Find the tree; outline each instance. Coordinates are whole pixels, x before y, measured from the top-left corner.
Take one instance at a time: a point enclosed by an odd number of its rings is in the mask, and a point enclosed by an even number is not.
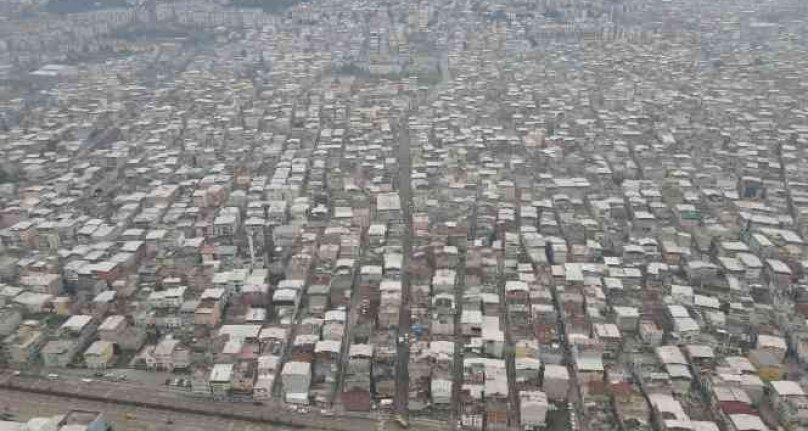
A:
[[[10,183],[14,183],[18,180],[15,175],[8,171],[5,167],[1,166],[0,167],[0,184]]]

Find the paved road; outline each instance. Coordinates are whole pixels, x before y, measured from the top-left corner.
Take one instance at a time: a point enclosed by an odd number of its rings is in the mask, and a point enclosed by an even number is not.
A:
[[[476,230],[478,207],[480,192],[480,185],[478,184],[475,190],[475,197],[469,222],[469,232],[466,247],[462,249],[456,276],[456,282],[454,290],[456,312],[454,320],[454,349],[452,371],[452,390],[450,410],[450,421],[453,429],[458,428],[458,422],[461,418],[462,414],[461,392],[463,381],[463,357],[465,341],[462,332],[462,312],[463,296],[465,287],[466,262],[468,249],[471,248],[476,237]]]
[[[584,414],[585,410],[581,393],[577,371],[569,340],[566,335],[567,331],[565,324],[564,310],[561,306],[557,289],[553,287],[552,292],[554,305],[558,314],[558,319],[557,326],[560,332],[562,343],[564,350],[565,363],[570,374],[571,383],[568,397],[568,401],[573,405],[577,412],[578,420],[573,431],[589,431],[589,427]]]
[[[34,369],[29,368],[25,370],[25,375],[37,375],[43,378],[50,374],[58,374],[62,380],[77,380],[88,378],[94,381],[105,382],[103,381],[113,382],[118,376],[125,375],[127,383],[136,383],[143,386],[153,386],[160,387],[164,385],[166,380],[184,376],[168,372],[156,371],[149,371],[126,368],[110,368],[103,370],[103,375],[110,375],[110,377],[97,376],[95,371],[87,368],[52,368],[43,367]]]
[[[42,395],[62,399],[62,404],[73,402],[82,402],[99,403],[118,406],[126,411],[141,408],[151,411],[174,415],[179,414],[198,417],[200,421],[215,422],[219,420],[236,421],[262,426],[305,429],[323,429],[347,431],[372,431],[376,429],[378,418],[350,416],[321,416],[319,410],[313,408],[306,414],[295,414],[272,400],[265,401],[263,405],[255,405],[251,403],[231,403],[190,397],[168,391],[162,388],[121,382],[115,383],[96,381],[85,383],[79,381],[51,380],[21,376],[15,377],[4,375],[0,381],[0,390],[18,393],[23,400],[29,395]]]
[[[405,236],[403,240],[403,252],[401,281],[402,285],[402,298],[399,313],[398,335],[408,334],[411,326],[410,297],[410,280],[408,270],[409,261],[412,251],[412,204],[411,181],[411,164],[410,141],[408,126],[409,117],[405,114],[401,120],[397,131],[399,140],[398,151],[399,180],[398,184],[400,201],[404,217],[405,228]],[[396,389],[395,404],[396,412],[406,417],[408,413],[409,381],[408,367],[409,357],[409,342],[397,342],[396,375]]]
[[[520,409],[518,393],[516,389],[515,362],[515,353],[513,347],[514,343],[511,331],[509,305],[505,289],[506,279],[502,271],[504,268],[502,259],[498,266],[499,288],[500,300],[502,306],[506,351],[505,358],[508,382],[509,396],[509,424],[511,428],[521,429],[520,420]],[[520,212],[521,192],[517,187],[515,201],[515,224],[517,233],[521,227],[521,216]],[[505,235],[501,238],[503,260],[505,258]]]
[[[22,393],[10,390],[0,389],[0,405],[14,415],[16,420],[27,420],[33,417],[49,416],[63,414],[68,410],[77,408],[90,410],[101,411],[106,418],[114,423],[116,430],[129,431],[156,431],[160,430],[187,431],[285,431],[289,428],[230,420],[205,416],[163,411],[147,408],[127,406],[38,394]],[[165,422],[170,417],[174,424],[170,425]]]
[[[354,263],[352,284],[351,289],[351,299],[349,307],[346,311],[346,325],[343,337],[338,368],[336,381],[329,405],[333,408],[335,401],[339,400],[341,409],[341,401],[338,396],[343,392],[350,350],[353,338],[353,330],[358,319],[358,313],[360,293],[360,267],[363,260],[367,244],[365,238],[363,238],[359,257]]]

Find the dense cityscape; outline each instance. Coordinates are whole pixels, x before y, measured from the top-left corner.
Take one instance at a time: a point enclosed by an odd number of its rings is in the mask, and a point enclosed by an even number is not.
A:
[[[804,0],[449,0],[396,2],[387,0],[6,0],[0,3],[0,431],[213,430],[306,430],[791,431],[808,430],[808,85],[808,3]]]

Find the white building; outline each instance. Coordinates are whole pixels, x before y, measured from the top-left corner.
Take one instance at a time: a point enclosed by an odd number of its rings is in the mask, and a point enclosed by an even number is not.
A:
[[[531,429],[544,426],[549,406],[547,394],[540,391],[519,391],[520,403],[520,421],[524,429]]]

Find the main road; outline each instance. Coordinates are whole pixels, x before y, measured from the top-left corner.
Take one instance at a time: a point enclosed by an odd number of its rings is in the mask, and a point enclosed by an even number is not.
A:
[[[216,401],[205,398],[195,398],[158,387],[126,382],[114,382],[92,381],[88,383],[61,379],[55,380],[5,374],[0,376],[0,392],[17,394],[9,400],[20,399],[24,404],[30,398],[47,397],[64,412],[65,408],[78,404],[101,404],[105,406],[101,411],[114,410],[129,413],[140,411],[147,412],[150,418],[157,418],[185,416],[193,417],[200,422],[218,424],[214,429],[221,430],[221,423],[250,423],[261,429],[291,429],[353,431],[374,431],[383,417],[366,417],[342,415],[326,416],[316,409],[312,409],[306,414],[296,414],[273,400],[266,400],[261,406],[252,403]]]
[[[128,406],[78,399],[70,399],[50,395],[18,392],[13,390],[0,389],[0,409],[14,415],[14,420],[25,421],[33,417],[53,416],[64,414],[71,409],[82,409],[102,412],[104,418],[114,423],[115,430],[130,431],[160,431],[164,430],[183,431],[283,431],[291,429],[285,427],[190,414],[171,412],[141,407]]]

